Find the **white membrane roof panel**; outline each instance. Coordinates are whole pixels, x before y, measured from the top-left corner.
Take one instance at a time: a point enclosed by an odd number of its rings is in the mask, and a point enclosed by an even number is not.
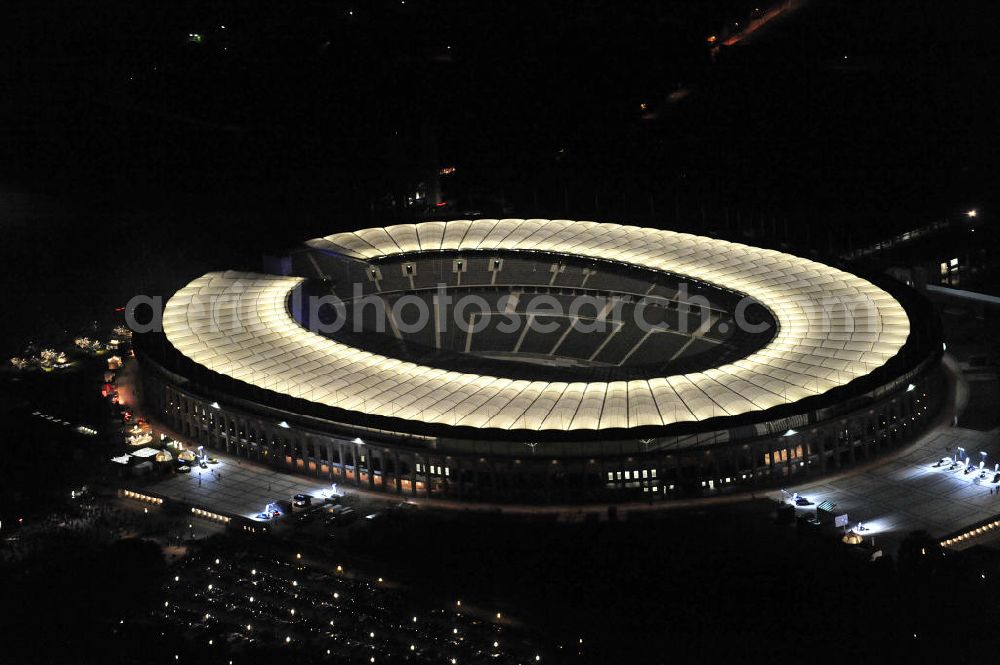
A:
[[[580,383],[529,381],[448,371],[364,351],[304,329],[292,317],[287,308],[288,293],[303,281],[299,278],[232,272],[207,274],[189,283],[168,301],[163,318],[165,335],[178,351],[204,367],[256,386],[339,408],[428,423],[522,430],[594,430],[668,424],[758,411],[818,395],[874,371],[898,353],[909,335],[909,320],[901,305],[885,291],[849,273],[789,254],[670,231],[591,222],[504,219],[410,224],[342,233],[309,241],[308,246],[368,260],[429,251],[542,251],[617,262],[677,274],[751,296],[771,311],[780,326],[773,340],[747,357],[703,372],[628,381]]]

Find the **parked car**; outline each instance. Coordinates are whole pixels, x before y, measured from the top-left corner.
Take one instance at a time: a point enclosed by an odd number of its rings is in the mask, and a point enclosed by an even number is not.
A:
[[[351,508],[341,505],[333,507],[329,514],[325,520],[325,524],[333,526],[338,526],[345,525],[353,521],[357,518],[355,511]]]

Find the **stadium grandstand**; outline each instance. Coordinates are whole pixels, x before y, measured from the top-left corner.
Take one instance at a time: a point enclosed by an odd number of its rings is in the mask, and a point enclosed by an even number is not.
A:
[[[174,428],[200,443],[275,466],[399,495],[514,502],[572,502],[705,496],[789,482],[788,477],[823,473],[868,460],[914,437],[930,420],[942,395],[940,334],[919,295],[885,277],[860,275],[781,252],[661,230],[588,222],[507,219],[424,223],[369,229],[312,240],[289,254],[286,274],[216,272],[197,278],[168,300],[161,331],[142,335],[137,344],[148,401]]]

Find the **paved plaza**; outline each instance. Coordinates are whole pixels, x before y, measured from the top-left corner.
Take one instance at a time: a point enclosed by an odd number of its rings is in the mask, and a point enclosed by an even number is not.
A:
[[[828,500],[836,504],[836,512],[848,514],[851,527],[862,521],[878,546],[892,553],[912,531],[923,530],[936,537],[944,537],[1000,514],[1000,490],[992,494],[992,472],[984,481],[977,480],[979,474],[965,474],[933,465],[944,456],[953,456],[961,446],[973,461],[978,463],[981,451],[987,452],[986,467],[990,470],[1000,459],[1000,430],[985,432],[941,424],[904,452],[866,468],[796,486],[790,486],[785,489],[805,496],[815,504]],[[324,497],[330,490],[331,484],[316,479],[271,468],[212,451],[220,463],[205,469],[193,468],[190,474],[173,474],[149,488],[166,497],[219,512],[253,518],[270,501],[289,498],[298,492]],[[486,505],[480,507],[538,514],[565,511],[561,506],[512,506]],[[623,512],[689,507],[699,502],[695,500],[667,504],[622,506]],[[354,500],[378,502],[388,498],[379,494],[374,495],[346,486],[338,486],[338,490],[354,496]],[[434,499],[407,497],[403,500],[430,507],[444,505]],[[1000,536],[971,539],[968,545],[1000,540]],[[779,501],[783,496],[776,490],[770,494]],[[594,506],[602,515],[607,506]],[[731,496],[726,501],[740,500],[740,496]],[[572,509],[575,514],[582,510],[578,505]]]
[[[922,530],[936,537],[942,537],[1000,514],[1000,490],[991,482],[993,465],[1000,460],[1000,431],[985,432],[951,427],[940,428],[900,455],[864,470],[787,488],[808,498],[814,505],[801,510],[813,510],[822,500],[836,503],[836,513],[847,513],[852,527],[862,521],[877,546],[893,553],[905,537],[913,531]],[[298,492],[320,497],[330,494],[331,485],[316,479],[279,470],[220,454],[219,464],[203,469],[195,467],[190,474],[173,474],[151,486],[151,490],[163,496],[219,512],[253,518],[271,501],[290,498]],[[980,481],[977,473],[968,474],[933,465],[943,457],[955,454],[960,445],[977,464],[982,450],[986,453],[987,479]],[[339,485],[337,490],[363,500],[386,498]],[[780,500],[783,496],[776,489],[771,496]]]
[[[923,530],[936,537],[942,537],[1000,514],[1000,485],[991,483],[993,465],[1000,460],[1000,431],[985,432],[951,427],[941,427],[898,456],[875,464],[870,468],[787,488],[787,492],[797,492],[814,503],[808,510],[827,500],[836,504],[836,513],[847,513],[852,527],[862,521],[867,529],[866,536],[874,537],[878,546],[893,552],[910,532]],[[271,468],[213,451],[220,463],[203,470],[195,466],[189,474],[173,474],[151,486],[151,490],[166,497],[219,512],[254,518],[268,502],[303,493],[318,497],[327,496],[332,488],[329,483],[305,476]],[[978,463],[981,451],[986,452],[987,479],[980,481],[977,473],[968,474],[933,465],[943,457],[954,455],[961,446],[972,460]],[[338,485],[338,492],[356,495],[355,499],[386,499],[381,495],[371,495],[348,486]],[[436,502],[406,497],[417,504]],[[780,500],[783,496],[776,489],[771,496]]]
[[[836,504],[836,512],[848,514],[852,526],[862,521],[867,529],[866,536],[874,537],[877,545],[894,551],[908,534],[917,530],[923,530],[936,537],[948,535],[964,527],[1000,514],[1000,494],[994,492],[998,485],[991,483],[994,464],[1000,461],[999,431],[984,432],[959,428],[939,428],[901,455],[867,470],[789,488],[788,492],[797,492],[817,504],[827,500]],[[933,465],[943,457],[955,454],[958,447],[963,447],[970,458],[978,465],[981,450],[987,452],[986,467],[989,471],[986,480],[978,481],[978,473],[966,474]]]
[[[316,497],[325,496],[331,491],[331,485],[305,476],[275,470],[235,458],[217,454],[213,451],[220,463],[204,469],[194,466],[189,474],[172,474],[165,479],[151,486],[151,490],[163,496],[217,512],[254,518],[269,502],[277,500],[290,500],[295,493],[309,494]]]

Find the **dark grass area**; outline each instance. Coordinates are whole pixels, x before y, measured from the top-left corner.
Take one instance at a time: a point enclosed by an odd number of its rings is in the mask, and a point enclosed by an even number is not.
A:
[[[945,339],[948,350],[962,365],[969,390],[969,398],[966,410],[959,416],[958,426],[981,430],[990,430],[1000,425],[1000,409],[996,408],[1000,400],[1000,379],[997,374],[1000,369],[1000,348],[994,331],[1000,322],[1000,311],[994,306],[988,306],[972,301],[947,299],[936,306],[942,318]]]
[[[999,591],[993,580],[987,583],[951,557],[943,559],[917,535],[902,548],[900,566],[887,559],[869,564],[867,552],[840,546],[834,534],[807,534],[794,527],[774,525],[771,502],[761,501],[743,507],[670,514],[648,519],[568,525],[472,517],[445,520],[440,516],[410,516],[353,538],[349,550],[386,561],[429,590],[465,597],[488,598],[515,608],[564,655],[558,662],[765,662],[805,658],[808,662],[875,661],[901,662],[934,654],[960,656],[992,642],[983,631],[996,614],[991,605],[969,602],[969,598],[994,598]],[[939,640],[941,617],[973,637],[963,646]],[[582,656],[571,655],[580,637],[587,644]],[[990,555],[990,572],[998,564]]]
[[[970,397],[966,409],[959,418],[958,426],[985,431],[995,429],[1000,423],[1000,410],[998,406],[1000,402],[1000,381],[995,370],[991,372],[987,371],[980,375],[965,374],[970,383]]]
[[[944,556],[917,533],[903,547],[897,561],[886,558],[869,564],[867,552],[843,547],[834,538],[772,523],[769,506],[762,501],[753,506],[608,523],[562,524],[406,513],[383,521],[375,529],[354,531],[344,553],[334,549],[329,562],[348,562],[404,581],[415,604],[463,601],[503,611],[523,622],[524,634],[543,646],[544,663],[721,662],[769,663],[784,660],[815,662],[970,662],[992,647],[1000,589],[1000,562],[992,551],[978,550]],[[60,548],[35,557],[17,571],[0,570],[7,601],[26,610],[3,627],[18,639],[7,650],[22,662],[103,662],[168,663],[176,652],[204,663],[225,662],[234,655],[218,648],[206,649],[181,626],[149,622],[147,612],[162,600],[157,589],[167,574],[155,547],[128,541],[99,549],[68,539]],[[314,653],[260,647],[236,654],[242,662],[326,662]],[[258,551],[291,553],[290,544],[225,538],[212,542],[212,552]],[[45,640],[58,627],[60,639],[37,650],[27,646]]]

